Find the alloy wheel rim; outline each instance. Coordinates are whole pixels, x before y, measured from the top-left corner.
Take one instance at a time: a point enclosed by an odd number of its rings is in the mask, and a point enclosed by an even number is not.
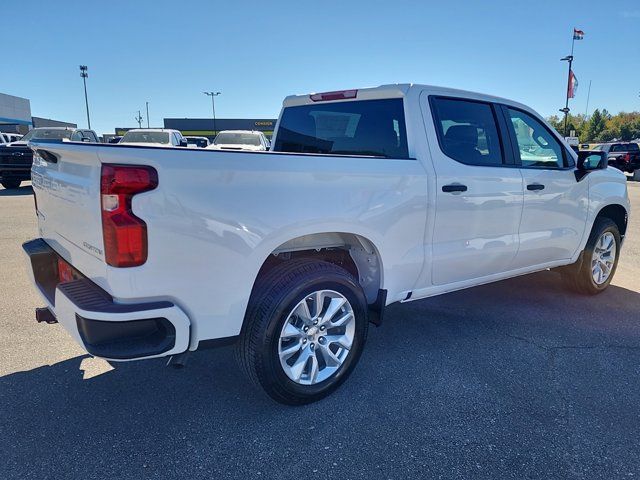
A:
[[[284,373],[294,382],[303,385],[313,385],[326,380],[336,374],[349,355],[353,344],[355,333],[355,318],[353,308],[344,295],[332,290],[318,290],[308,295],[295,306],[285,320],[278,341],[278,354]]]
[[[596,285],[603,285],[610,277],[615,263],[616,253],[616,243],[614,235],[610,232],[605,232],[599,238],[594,248],[592,256],[592,277]]]

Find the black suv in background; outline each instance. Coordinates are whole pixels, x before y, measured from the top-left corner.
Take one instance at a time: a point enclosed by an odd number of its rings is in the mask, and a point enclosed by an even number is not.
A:
[[[95,132],[91,130],[62,127],[45,127],[33,129],[18,141],[7,144],[0,145],[0,184],[7,189],[14,189],[19,187],[22,181],[31,179],[31,169],[33,157],[31,149],[27,146],[30,140],[57,140],[61,141],[65,139],[72,141],[77,141],[98,143],[98,138]]]
[[[637,143],[629,142],[617,142],[615,143],[610,143],[597,145],[594,150],[602,151],[607,153],[609,166],[610,165],[624,172],[630,173],[634,175],[633,180],[640,180],[640,148]]]

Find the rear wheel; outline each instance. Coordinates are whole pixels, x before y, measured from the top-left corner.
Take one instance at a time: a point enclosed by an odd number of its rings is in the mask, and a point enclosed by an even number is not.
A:
[[[295,405],[314,402],[333,392],[349,375],[358,361],[366,340],[368,324],[366,299],[361,287],[350,273],[330,263],[313,260],[293,260],[273,268],[264,278],[258,280],[251,297],[236,354],[240,364],[251,380],[278,402]]]
[[[579,293],[590,295],[595,295],[605,290],[611,282],[616,270],[620,251],[621,239],[617,225],[609,218],[600,217],[596,220],[582,256],[582,260],[563,269],[562,274],[565,281],[570,288]]]
[[[22,180],[10,178],[8,179],[3,179],[0,183],[5,189],[16,189],[20,187],[21,181]]]

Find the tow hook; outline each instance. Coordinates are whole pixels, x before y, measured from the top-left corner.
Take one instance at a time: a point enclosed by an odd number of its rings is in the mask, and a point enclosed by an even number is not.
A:
[[[36,308],[35,312],[36,316],[36,322],[40,323],[44,322],[48,324],[54,324],[58,322],[55,316],[48,307],[39,307],[41,308]]]
[[[186,366],[188,356],[190,352],[187,350],[185,352],[171,356],[167,362],[166,366],[170,366],[176,369],[180,369]]]

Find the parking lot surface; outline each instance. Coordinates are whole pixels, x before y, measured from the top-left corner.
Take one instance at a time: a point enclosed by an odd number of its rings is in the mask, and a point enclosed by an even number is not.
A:
[[[598,297],[584,297],[566,292],[557,273],[545,272],[389,308],[383,327],[371,328],[367,347],[353,375],[335,394],[317,404],[295,408],[278,405],[250,386],[234,363],[231,347],[193,353],[185,370],[167,369],[162,359],[111,365],[86,355],[58,325],[36,325],[33,311],[42,304],[29,282],[20,243],[38,236],[30,186],[14,191],[0,190],[0,278],[0,479],[51,478],[339,478],[343,479],[466,478],[638,478],[640,471],[640,223],[633,214],[614,285]],[[634,210],[640,210],[640,184],[629,183]]]

